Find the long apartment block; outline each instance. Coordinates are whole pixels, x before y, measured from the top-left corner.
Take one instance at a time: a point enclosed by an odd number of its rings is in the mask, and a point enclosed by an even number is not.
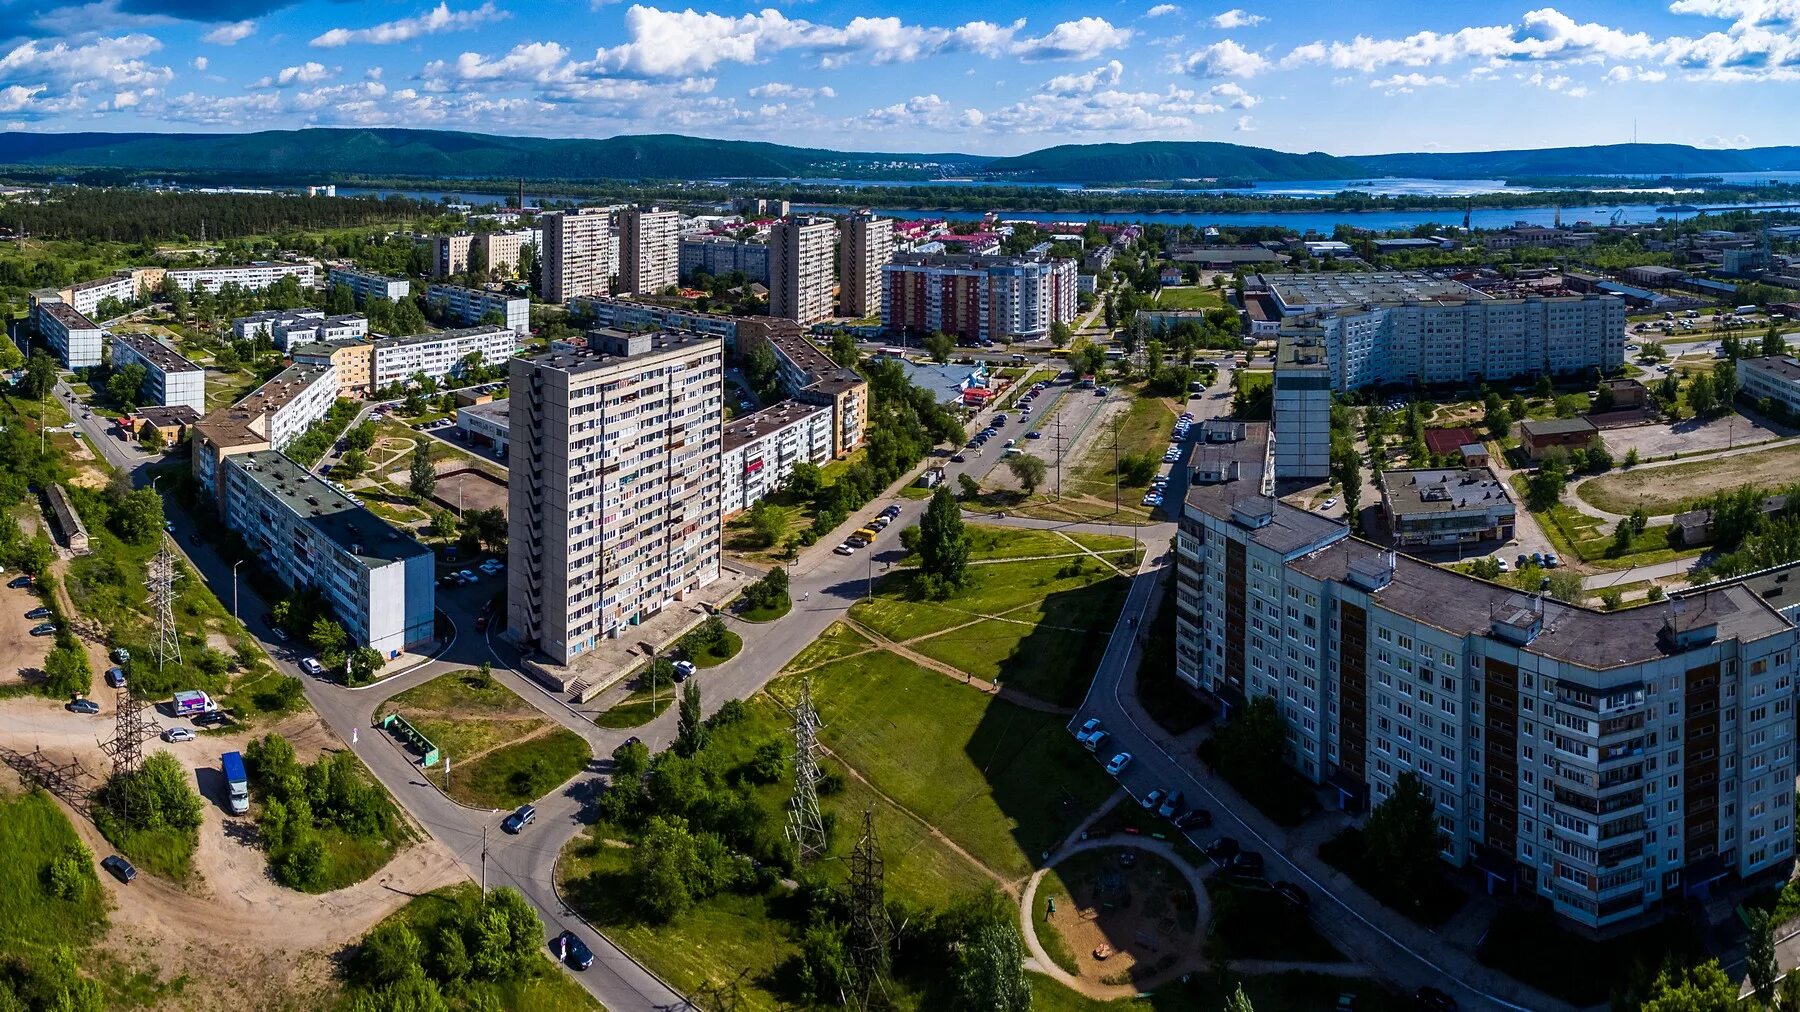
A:
[[[455,322],[464,326],[477,326],[490,314],[497,316],[501,325],[520,335],[530,333],[530,304],[528,298],[463,286],[444,284],[433,284],[427,289],[426,300]]]
[[[1345,525],[1274,499],[1268,425],[1209,421],[1195,455],[1193,484],[1182,507],[1176,555],[1176,674],[1232,711],[1254,697],[1273,699],[1288,729],[1287,761],[1309,781],[1334,788],[1352,810],[1381,802],[1404,772],[1416,774],[1431,790],[1448,862],[1484,871],[1493,886],[1539,895],[1562,916],[1593,929],[1629,921],[1725,879],[1747,879],[1791,864],[1795,794],[1795,626],[1766,599],[1787,577],[1766,575],[1678,592],[1665,602],[1608,612],[1572,606],[1437,567],[1351,536]]]
[[[206,411],[204,369],[153,337],[140,334],[114,334],[112,342],[112,362],[115,370],[131,364],[141,365],[146,370],[142,392],[145,403],[168,407],[187,406],[199,415]]]
[[[353,643],[374,648],[390,658],[411,647],[432,641],[434,632],[435,570],[432,552],[276,450],[234,454],[224,462],[222,519],[242,536],[270,572],[289,588],[316,588],[330,604]]]
[[[726,518],[737,514],[783,486],[799,463],[825,464],[833,458],[832,410],[827,405],[785,400],[750,414],[735,418],[725,425],[722,447],[722,471],[721,512]]]
[[[103,329],[72,306],[62,302],[41,301],[37,305],[35,314],[39,333],[64,365],[71,369],[99,367],[103,359]]]
[[[867,381],[853,369],[839,365],[799,327],[789,323],[784,326],[745,328],[739,330],[738,351],[740,357],[749,355],[759,344],[767,344],[775,352],[777,383],[787,396],[803,402],[831,406],[833,453],[842,457],[864,444],[870,417],[870,395]]]
[[[723,347],[718,340],[693,334],[590,331],[584,349],[512,359],[509,386],[509,519],[508,626],[517,641],[564,665],[717,579],[719,571]]]
[[[211,267],[168,269],[163,276],[170,283],[191,293],[197,290],[216,292],[226,284],[234,284],[246,291],[259,291],[287,277],[293,277],[302,288],[314,288],[317,283],[317,269],[313,264],[267,261],[247,264]]]
[[[495,366],[511,358],[517,341],[515,332],[503,326],[483,325],[473,327],[401,337],[382,338],[374,342],[370,372],[371,389],[382,390],[396,383],[402,383],[420,373],[434,380],[456,375],[464,360],[472,354],[479,354],[484,365]]]
[[[271,449],[282,449],[328,413],[340,393],[336,369],[330,365],[298,363],[287,368],[235,404],[208,413],[193,428],[192,471],[203,488],[210,489],[222,507],[224,494],[224,463],[229,456]]]
[[[357,305],[361,306],[371,297],[384,299],[393,303],[410,296],[411,284],[408,279],[388,276],[377,273],[344,266],[334,266],[328,270],[328,281],[333,286],[344,286],[353,293]]]
[[[941,332],[976,341],[1047,337],[1053,323],[1073,321],[1076,310],[1078,263],[1073,260],[958,254],[906,254],[882,266],[881,310],[884,329],[895,332]]]

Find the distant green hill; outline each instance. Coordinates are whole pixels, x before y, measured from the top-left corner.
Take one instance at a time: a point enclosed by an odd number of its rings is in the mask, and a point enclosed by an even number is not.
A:
[[[1344,159],[1322,153],[1299,154],[1218,142],[1151,142],[1063,145],[986,163],[985,171],[1041,180],[1090,183],[1117,183],[1207,178],[1270,180],[1326,179],[1346,178],[1360,171]]]
[[[262,177],[286,176],[297,182],[343,174],[438,178],[524,178],[528,180],[679,179],[748,176],[814,176],[877,172],[877,163],[932,161],[974,168],[987,160],[978,156],[845,152],[673,135],[639,135],[597,139],[511,137],[444,131],[399,129],[310,129],[236,134],[0,133],[0,163],[49,167],[72,166],[197,173],[254,173]]]
[[[1356,167],[1353,171],[1367,175],[1442,178],[1505,178],[1513,176],[1631,174],[1651,175],[1770,171],[1800,167],[1800,148],[1780,147],[1739,150],[1705,149],[1673,144],[1617,144],[1576,147],[1453,153],[1414,152],[1350,157],[1344,159]]]

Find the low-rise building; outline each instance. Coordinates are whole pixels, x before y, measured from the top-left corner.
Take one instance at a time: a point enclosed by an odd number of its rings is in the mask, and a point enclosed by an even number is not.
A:
[[[374,272],[341,266],[329,268],[328,279],[333,286],[344,286],[353,293],[357,305],[362,306],[369,297],[381,298],[394,303],[410,296],[410,281],[405,278],[391,277]]]
[[[1626,281],[1649,288],[1669,288],[1688,277],[1686,272],[1675,268],[1655,265],[1643,265],[1627,268],[1624,272]]]
[[[375,341],[371,366],[371,386],[375,391],[385,390],[395,384],[402,384],[421,373],[435,381],[460,374],[461,363],[471,355],[479,354],[482,365],[499,366],[510,359],[516,346],[516,334],[503,326],[485,325],[410,336],[385,338]]]
[[[147,404],[172,407],[186,406],[198,414],[206,410],[204,369],[148,334],[115,334],[112,343],[112,363],[115,371],[131,364],[141,365],[145,370],[145,379],[140,392]]]
[[[824,464],[833,458],[831,407],[789,399],[732,420],[724,426],[721,459],[721,514],[727,518],[750,507],[769,493],[781,489],[798,463]]]
[[[163,274],[167,281],[191,293],[197,290],[216,292],[226,284],[234,284],[246,291],[259,291],[287,277],[293,277],[301,288],[310,289],[317,285],[317,268],[309,263],[263,261],[239,265],[193,268],[170,268]]]
[[[61,302],[38,302],[36,314],[39,333],[64,365],[69,369],[92,368],[101,365],[103,360],[103,329],[71,305]]]
[[[465,440],[472,445],[491,448],[497,456],[504,458],[508,455],[510,424],[510,398],[503,398],[461,407],[457,410],[457,424]]]
[[[199,421],[201,415],[188,405],[168,406],[153,406],[140,407],[133,415],[121,417],[121,425],[126,426],[131,434],[141,439],[146,436],[148,428],[156,430],[165,446],[176,446],[185,439],[188,431]]]
[[[314,588],[322,595],[354,644],[370,646],[389,658],[434,638],[435,570],[433,553],[280,452],[269,450],[232,455],[226,462],[222,515],[225,525],[238,533],[273,575],[290,589]]]
[[[529,299],[486,290],[446,284],[433,284],[427,290],[426,299],[453,322],[465,326],[479,326],[491,314],[498,318],[499,324],[520,335],[530,333]]]
[[[311,316],[276,321],[269,329],[271,342],[278,350],[289,351],[299,345],[314,343],[358,342],[366,339],[369,333],[369,321],[365,316],[345,314],[326,317]]]
[[[1737,363],[1737,375],[1742,395],[1754,401],[1768,398],[1785,409],[1791,414],[1800,413],[1800,360],[1790,355],[1741,359]]]
[[[1505,484],[1485,468],[1402,469],[1382,471],[1380,482],[1383,512],[1395,545],[1434,547],[1491,540],[1504,542],[1512,537],[1516,511]]]
[[[843,457],[864,444],[869,418],[869,395],[867,382],[853,369],[840,366],[798,326],[790,323],[784,327],[745,329],[739,333],[739,356],[748,356],[758,344],[767,343],[776,355],[778,384],[787,396],[804,402],[827,405],[832,408],[833,453]]]
[[[729,351],[736,349],[740,329],[764,330],[790,325],[769,318],[732,316],[638,302],[605,296],[583,296],[568,301],[570,315],[580,318],[587,326],[630,330],[657,329],[719,337]]]
[[[333,367],[337,378],[339,398],[362,399],[372,395],[372,363],[375,344],[366,340],[332,343],[317,342],[294,346],[290,351],[291,358],[297,364]]]
[[[223,505],[225,459],[235,455],[285,447],[315,422],[325,417],[338,397],[338,386],[335,369],[330,365],[293,364],[233,405],[210,412],[192,427],[195,437],[193,441],[192,468],[195,479]]]
[[[1539,461],[1551,448],[1562,448],[1569,451],[1588,448],[1598,437],[1598,428],[1586,418],[1527,419],[1519,423],[1521,446],[1532,461]]]
[[[61,533],[65,545],[74,553],[84,554],[90,549],[90,538],[84,522],[70,501],[63,486],[58,483],[51,483],[46,493],[57,530]]]

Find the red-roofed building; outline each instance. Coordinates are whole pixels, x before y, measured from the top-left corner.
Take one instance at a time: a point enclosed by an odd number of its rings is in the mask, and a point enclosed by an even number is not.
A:
[[[1425,439],[1429,452],[1434,456],[1444,456],[1458,453],[1463,446],[1481,442],[1480,436],[1470,427],[1455,427],[1453,428],[1428,428],[1425,432]]]

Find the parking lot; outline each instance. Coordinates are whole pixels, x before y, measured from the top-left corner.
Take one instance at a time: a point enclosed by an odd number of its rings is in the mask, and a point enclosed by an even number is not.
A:
[[[1685,418],[1673,424],[1662,423],[1607,430],[1601,433],[1602,440],[1617,462],[1634,448],[1644,460],[1669,456],[1678,452],[1684,456],[1739,446],[1794,435],[1796,430],[1774,424],[1763,419],[1746,417],[1734,412],[1709,419]]]

